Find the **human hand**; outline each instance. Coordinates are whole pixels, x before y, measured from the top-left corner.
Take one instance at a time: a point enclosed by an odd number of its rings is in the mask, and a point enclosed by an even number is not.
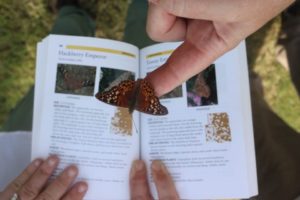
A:
[[[153,198],[151,195],[148,183],[147,176],[146,167],[143,161],[139,160],[135,160],[133,164],[130,173],[130,189],[131,199],[135,200],[136,199],[152,200]],[[153,179],[156,186],[157,191],[159,199],[165,199],[180,200],[176,190],[175,186],[169,173],[163,163],[159,161],[153,161],[151,167]]]
[[[44,161],[40,159],[36,159],[11,183],[0,193],[0,199],[23,200],[34,200],[38,199],[49,200],[82,200],[87,190],[87,184],[84,182],[78,182],[70,188],[78,173],[78,169],[74,166],[70,166],[65,169],[54,181],[47,185],[47,181],[57,166],[59,161],[58,157],[54,156],[50,156]]]
[[[149,0],[149,5],[147,25],[147,32],[152,39],[158,41],[170,41],[183,40],[184,42],[181,46],[174,51],[166,63],[151,73],[146,78],[154,88],[157,96],[160,96],[168,92],[188,79],[208,67],[214,60],[239,44],[244,39],[259,28],[269,20],[275,16],[295,0],[220,0]]]

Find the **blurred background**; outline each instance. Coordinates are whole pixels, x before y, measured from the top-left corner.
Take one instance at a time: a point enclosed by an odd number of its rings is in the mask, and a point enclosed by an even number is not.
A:
[[[54,10],[52,1],[46,0],[0,0],[0,129],[5,121],[10,111],[26,93],[30,87],[34,82],[36,46],[37,42],[48,35],[54,21],[56,14]],[[259,89],[270,108],[289,126],[297,132],[300,133],[300,100],[290,78],[289,69],[277,61],[285,59],[278,56],[278,49],[277,40],[280,33],[281,23],[281,17],[278,16],[262,28],[247,39],[248,60],[252,81],[252,88]],[[129,0],[92,0],[88,1],[83,1],[83,7],[87,8],[95,17],[97,29],[96,36],[98,37],[122,40]]]

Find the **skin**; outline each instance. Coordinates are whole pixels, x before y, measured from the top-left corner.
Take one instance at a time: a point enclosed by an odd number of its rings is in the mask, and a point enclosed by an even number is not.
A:
[[[236,46],[248,36],[257,30],[267,22],[295,1],[293,0],[192,0],[149,0],[149,6],[147,22],[147,31],[149,35],[153,40],[161,42],[170,41],[184,41],[182,45],[174,51],[166,63],[148,75],[146,79],[151,83],[155,90],[157,96],[160,96],[170,91],[194,75],[198,74],[212,63],[219,57]]]
[[[0,199],[10,199],[16,191],[18,193],[19,199],[26,200],[36,200],[40,199],[47,200],[82,200],[89,186],[84,182],[78,182],[72,185],[74,181],[78,173],[78,170],[76,166],[70,166],[65,169],[51,184],[47,185],[46,184],[49,178],[57,166],[59,162],[59,158],[56,156],[49,156],[46,160],[38,159],[35,160],[14,180],[0,193]],[[70,185],[73,186],[69,189]]]
[[[166,199],[178,200],[180,199],[172,179],[167,169],[163,163],[157,160],[152,162],[151,167],[151,171],[158,195],[158,199],[162,199],[168,200]],[[132,200],[141,200],[139,199],[148,200],[153,200],[150,191],[147,178],[147,173],[146,168],[144,162],[140,160],[136,160],[133,164],[130,174],[130,192]]]
[[[20,199],[25,200],[82,200],[88,189],[88,184],[82,181],[75,183],[73,183],[78,173],[77,167],[72,165],[64,169],[62,173],[53,181],[47,185],[47,181],[59,163],[59,157],[52,155],[45,160],[39,159],[34,160],[27,168],[0,193],[0,199],[10,199],[16,191]],[[138,199],[151,200],[153,199],[151,195],[148,183],[146,167],[144,162],[140,160],[137,160],[133,162],[130,174],[130,192],[132,200]],[[154,180],[158,193],[159,199],[170,199],[175,200],[179,199],[176,189],[171,177],[166,168],[160,161],[153,161],[151,168]]]

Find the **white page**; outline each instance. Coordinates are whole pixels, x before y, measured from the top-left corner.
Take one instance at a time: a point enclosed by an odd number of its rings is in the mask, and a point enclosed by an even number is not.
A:
[[[249,144],[254,144],[253,129],[252,117],[251,110],[251,98],[249,89],[250,87],[249,77],[247,65],[247,55],[245,50],[247,45],[243,41],[239,47],[242,50],[238,51],[239,55],[238,55],[240,59],[238,60],[240,61],[239,65],[243,67],[240,68],[241,72],[241,76],[240,80],[242,80],[244,84],[242,84],[242,92],[241,90],[243,101],[243,109],[244,117],[243,115],[244,121],[250,122],[245,124],[245,142]],[[246,148],[246,154],[247,152],[246,158],[248,169],[249,190],[251,194],[256,194],[258,193],[257,182],[257,176],[252,175],[256,173],[256,165],[253,165],[253,163],[256,163],[255,154],[252,152],[255,152],[255,148],[254,145],[248,145],[244,148]]]
[[[41,108],[35,108],[35,113],[39,120],[34,120],[41,125],[33,125],[38,128],[33,133],[33,146],[32,159],[39,157],[45,157],[50,154],[59,154],[61,161],[56,174],[69,164],[76,164],[79,168],[79,179],[87,181],[89,185],[89,189],[85,199],[120,199],[129,199],[129,170],[131,166],[131,162],[139,157],[139,137],[129,119],[130,126],[124,117],[129,112],[99,101],[94,96],[98,91],[100,80],[103,80],[104,69],[107,76],[109,71],[115,74],[120,73],[124,79],[132,72],[138,77],[138,49],[131,45],[115,41],[92,38],[69,36],[52,36],[48,37],[47,54],[47,62],[43,63],[46,70],[37,69],[38,73],[46,72],[46,76],[37,74],[37,84],[41,84],[43,88],[37,87],[37,98],[40,98],[35,105]],[[79,80],[80,77],[94,77],[94,88],[82,86],[86,81],[87,85],[92,80]],[[133,113],[133,119],[138,123],[138,112]],[[77,82],[81,83],[78,90]],[[38,68],[41,65],[38,58]],[[140,124],[136,123],[138,130]],[[133,132],[128,132],[129,128]]]
[[[35,82],[39,84],[34,84],[34,99],[33,124],[33,132],[36,132],[35,137],[33,137],[34,141],[32,141],[31,146],[32,157],[36,157],[35,153],[37,153],[36,148],[37,150],[37,146],[39,143],[40,129],[41,119],[41,115],[43,107],[41,105],[43,101],[43,94],[44,86],[45,82],[44,81],[46,74],[46,68],[45,63],[47,63],[47,55],[46,55],[48,44],[47,39],[42,40],[44,41],[38,43],[36,53],[37,57],[36,61]]]
[[[142,150],[142,156],[147,162],[147,167],[153,159],[163,160],[173,177],[181,199],[211,199],[246,198],[257,194],[257,190],[253,139],[250,103],[248,77],[245,56],[239,57],[245,54],[245,48],[243,44],[236,48],[220,58],[209,69],[187,83],[182,84],[180,93],[180,88],[169,97],[160,100],[168,109],[170,114],[160,117],[141,114]],[[168,43],[156,45],[142,49],[140,54],[141,64],[140,68],[142,77],[164,63],[170,54],[180,43]],[[155,187],[151,180],[151,188],[156,197]],[[202,97],[198,95],[200,89]]]

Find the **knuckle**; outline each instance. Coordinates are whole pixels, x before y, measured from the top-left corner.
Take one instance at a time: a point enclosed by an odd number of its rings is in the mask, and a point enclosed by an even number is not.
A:
[[[69,180],[67,180],[61,176],[60,175],[54,183],[55,185],[56,183],[56,187],[61,188],[67,188],[69,186],[68,181]]]
[[[51,195],[48,191],[44,191],[40,196],[40,197],[36,199],[38,200],[54,200],[57,198],[54,198],[52,194]]]
[[[11,183],[9,187],[14,191],[18,191],[22,186],[24,184],[23,181],[24,183],[24,178],[19,177],[17,178]],[[23,172],[22,177],[29,177],[33,174],[31,173],[27,170],[26,170],[24,171]]]
[[[24,177],[28,177],[32,176],[33,173],[31,169],[30,171],[30,167],[28,167],[23,171],[21,176]]]
[[[18,191],[22,186],[21,182],[17,180],[16,180],[12,182],[10,187],[11,187],[13,191]]]
[[[52,174],[52,170],[47,169],[49,168],[44,167],[39,170],[41,171],[39,171],[42,176],[47,176],[48,177]]]
[[[37,196],[38,194],[37,190],[35,189],[34,188],[32,185],[28,184],[26,184],[21,190],[19,194],[21,200],[22,199],[31,199]]]

